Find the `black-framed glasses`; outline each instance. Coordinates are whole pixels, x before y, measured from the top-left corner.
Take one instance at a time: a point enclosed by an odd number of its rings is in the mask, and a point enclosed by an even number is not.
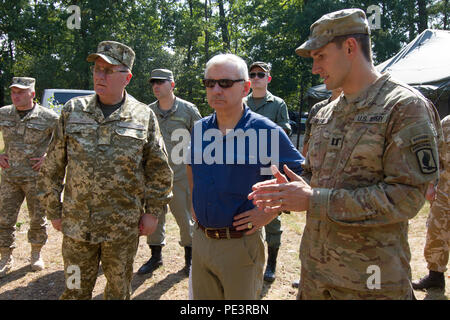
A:
[[[90,69],[93,74],[96,73],[103,73],[108,76],[113,74],[116,73],[126,73],[130,72],[128,70],[118,69],[105,68],[98,66],[93,65],[89,67],[91,68]]]
[[[153,79],[149,81],[151,82],[150,83],[152,86],[156,84],[160,85],[166,82],[168,80],[164,79]]]
[[[244,81],[244,79],[238,79],[234,80],[228,79],[221,79],[217,80],[213,79],[203,79],[203,83],[205,87],[210,88],[211,88],[215,87],[216,83],[222,88],[229,88],[233,86],[235,84],[233,83]]]
[[[254,78],[257,76],[257,77],[261,79],[265,77],[266,75],[266,73],[264,72],[251,72],[250,74],[249,72],[249,77],[253,79]]]

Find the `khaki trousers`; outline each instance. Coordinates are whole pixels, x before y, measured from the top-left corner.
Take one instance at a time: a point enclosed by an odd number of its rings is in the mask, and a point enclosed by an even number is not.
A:
[[[196,300],[207,300],[211,299],[218,300],[253,300],[260,299],[260,295],[263,283],[263,270],[265,261],[264,242],[262,234],[260,230],[249,236],[244,236],[238,239],[213,239],[206,237],[205,233],[196,225],[194,228],[192,254],[192,284],[193,298]]]

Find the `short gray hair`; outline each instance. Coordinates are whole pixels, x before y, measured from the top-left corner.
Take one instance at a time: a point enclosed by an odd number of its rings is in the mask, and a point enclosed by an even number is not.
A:
[[[207,72],[211,66],[219,64],[231,63],[236,66],[237,69],[240,77],[241,78],[247,81],[249,78],[247,69],[248,69],[246,62],[243,59],[236,55],[228,53],[229,54],[219,54],[211,58],[206,64],[204,75],[205,79],[206,78]]]

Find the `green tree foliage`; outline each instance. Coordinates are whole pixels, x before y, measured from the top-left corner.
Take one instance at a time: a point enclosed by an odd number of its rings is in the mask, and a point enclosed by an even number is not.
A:
[[[45,88],[63,88],[86,89],[92,88],[92,79],[86,57],[94,51],[101,40],[113,40],[122,42],[133,48],[136,54],[132,80],[127,89],[134,97],[148,104],[155,100],[148,82],[151,70],[155,68],[167,68],[174,71],[176,86],[176,95],[195,103],[204,116],[212,112],[206,102],[205,91],[201,82],[206,61],[215,54],[222,52],[232,52],[244,58],[248,63],[257,60],[271,62],[273,79],[269,88],[273,93],[284,98],[290,109],[298,110],[302,98],[309,87],[320,83],[320,78],[311,74],[311,60],[298,57],[294,50],[308,38],[310,25],[322,15],[335,10],[351,7],[362,8],[365,12],[370,5],[379,5],[381,9],[381,29],[372,31],[374,59],[377,64],[391,57],[405,44],[416,36],[426,26],[436,28],[448,28],[449,0],[422,1],[392,0],[367,1],[339,0],[180,0],[58,0],[0,0],[0,105],[9,103],[9,84],[13,76],[34,76],[37,80],[37,94],[39,98]],[[72,4],[81,8],[81,29],[71,29],[67,28],[67,20],[72,13],[66,10]]]

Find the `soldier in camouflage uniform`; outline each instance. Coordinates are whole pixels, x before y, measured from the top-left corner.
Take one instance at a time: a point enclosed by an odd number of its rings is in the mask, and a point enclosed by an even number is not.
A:
[[[98,52],[88,56],[87,61],[96,63],[92,68],[95,94],[72,99],[64,105],[55,133],[55,138],[50,145],[47,158],[42,168],[39,188],[47,216],[55,228],[63,233],[62,253],[64,261],[66,288],[60,299],[91,299],[100,264],[107,280],[104,295],[105,299],[130,299],[134,257],[138,247],[139,235],[150,235],[156,228],[159,215],[167,210],[167,204],[171,198],[172,172],[168,163],[167,155],[156,117],[148,106],[138,101],[128,94],[125,89],[132,76],[131,71],[135,56],[134,51],[126,45],[111,41],[102,41],[98,47]],[[63,187],[65,196],[61,202]]]
[[[341,88],[337,88],[333,90],[332,89],[332,94],[329,98],[319,102],[313,105],[310,110],[305,125],[305,130],[303,144],[302,153],[305,157],[307,152],[309,143],[308,145],[311,131],[311,119],[317,114],[319,110],[334,100],[341,94],[342,90]]]
[[[178,97],[175,96],[173,92],[175,85],[173,74],[170,70],[164,69],[154,69],[151,73],[150,83],[157,100],[149,105],[157,117],[161,131],[169,157],[169,163],[174,173],[173,197],[169,204],[170,210],[175,218],[180,230],[180,245],[184,247],[185,253],[185,266],[184,271],[188,276],[191,263],[192,249],[192,232],[193,222],[190,211],[191,204],[191,200],[185,165],[181,163],[175,164],[173,160],[177,155],[172,155],[175,145],[179,145],[179,141],[171,141],[172,134],[176,130],[183,130],[187,133],[191,131],[195,122],[201,118],[199,111],[195,105]],[[147,238],[147,242],[151,250],[151,257],[138,271],[139,274],[146,274],[152,272],[157,268],[163,264],[161,249],[165,244],[165,215],[161,215],[158,222],[158,226],[155,232]]]
[[[0,267],[0,277],[4,276],[13,266],[13,259],[12,252],[15,247],[15,227],[21,205],[26,197],[30,221],[30,227],[28,233],[28,239],[31,244],[31,270],[42,270],[45,266],[40,254],[42,246],[46,243],[47,237],[45,213],[41,210],[36,193],[36,185],[37,177],[58,118],[57,114],[51,110],[43,107],[33,101],[35,94],[35,78],[14,77],[11,87],[11,96],[13,104],[0,108],[0,128],[2,132],[5,146],[4,153],[0,155],[0,164],[2,171],[0,190],[0,250],[1,254]]]
[[[447,265],[449,260],[450,234],[450,227],[449,223],[450,213],[450,204],[449,200],[450,190],[450,115],[442,119],[442,125],[445,142],[440,153],[441,170],[438,184],[435,190],[433,184],[433,195],[431,199],[431,207],[427,222],[427,234],[424,255],[428,265],[429,274],[413,284],[414,289],[445,288],[445,278],[444,273],[447,269]]]
[[[282,128],[289,135],[291,131],[291,127],[289,123],[289,118],[287,105],[283,99],[274,95],[268,91],[268,85],[272,79],[270,72],[271,68],[269,64],[261,61],[256,61],[251,64],[249,68],[249,75],[251,83],[252,92],[244,98],[244,102],[251,110],[268,118]],[[264,280],[272,283],[275,279],[276,265],[279,248],[281,244],[281,236],[283,231],[281,225],[281,218],[278,216],[264,227],[268,253],[266,268],[264,274]]]
[[[268,212],[285,210],[306,211],[306,224],[300,247],[301,276],[298,299],[413,299],[413,292],[411,284],[410,253],[408,242],[408,221],[415,216],[423,205],[428,184],[438,178],[438,152],[439,138],[442,131],[435,109],[420,93],[407,85],[392,79],[389,74],[379,74],[374,67],[371,58],[370,32],[365,14],[361,9],[346,9],[325,15],[311,26],[311,37],[295,51],[301,56],[314,58],[312,72],[321,76],[329,90],[342,86],[343,94],[319,111],[312,121],[310,144],[304,166],[309,183],[285,168],[290,181],[276,173],[276,180],[256,185],[250,197]]]

